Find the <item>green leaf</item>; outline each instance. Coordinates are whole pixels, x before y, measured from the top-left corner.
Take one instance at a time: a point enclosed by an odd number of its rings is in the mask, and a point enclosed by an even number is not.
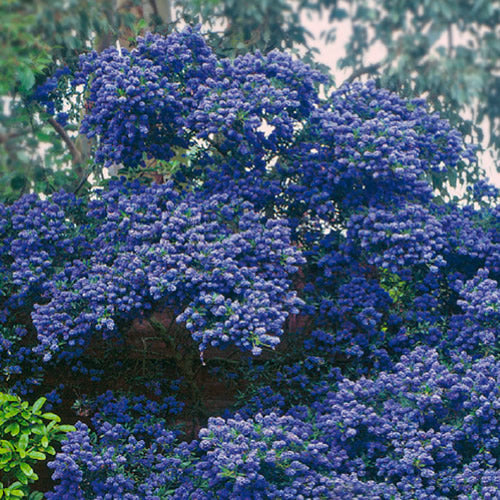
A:
[[[26,450],[29,441],[29,437],[28,434],[22,434],[18,441],[17,448],[19,450]]]
[[[33,413],[37,413],[42,407],[45,403],[46,402],[46,398],[44,397],[40,397],[33,405],[32,409]]]
[[[46,459],[46,455],[44,453],[36,451],[33,451],[28,453],[28,456],[33,459],[38,460],[44,460]]]
[[[41,443],[44,448],[47,448],[49,443],[49,441],[47,437],[48,436],[43,436],[41,440]]]
[[[8,420],[13,417],[19,414],[20,410],[19,408],[13,407],[7,410],[4,416],[5,419]]]
[[[10,183],[13,190],[21,190],[26,186],[28,181],[26,177],[22,174],[19,174],[12,178]]]
[[[3,448],[7,448],[11,450],[12,451],[14,451],[14,446],[11,442],[4,440],[0,440],[0,444]]]
[[[16,422],[9,425],[5,428],[5,432],[7,432],[11,434],[13,436],[15,436],[19,434],[20,428],[19,424]]]
[[[19,469],[15,471],[15,476],[22,485],[27,485],[28,483],[28,477]]]
[[[70,425],[59,425],[57,429],[62,432],[72,432],[76,431],[76,428],[74,426]]]
[[[18,70],[17,77],[20,83],[21,89],[24,92],[28,92],[33,86],[35,82],[35,77],[32,70],[27,66],[23,66]]]
[[[32,427],[31,430],[33,434],[40,435],[44,435],[45,433],[45,426],[41,425],[43,424],[39,424],[37,425]]]
[[[59,416],[53,413],[50,412],[42,414],[42,417],[46,419],[55,421],[56,422],[60,422],[61,420]]]
[[[28,477],[32,476],[33,474],[33,470],[31,466],[25,462],[21,462],[20,465],[19,465],[24,474]]]

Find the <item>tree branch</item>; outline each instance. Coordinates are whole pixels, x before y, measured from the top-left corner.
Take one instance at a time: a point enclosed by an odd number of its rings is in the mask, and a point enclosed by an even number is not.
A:
[[[370,73],[375,72],[382,66],[382,62],[377,63],[366,66],[363,66],[353,71],[349,77],[343,82],[345,83],[351,83],[356,79],[365,74],[369,74]]]
[[[160,19],[161,19],[162,23],[166,25],[172,22],[171,7],[171,0],[149,0],[152,9],[154,14]]]
[[[22,129],[24,130],[15,131],[4,134],[0,134],[0,144],[1,144],[5,143],[14,138],[22,136],[29,132],[29,130],[27,129]]]
[[[76,166],[82,164],[82,157],[80,152],[77,148],[72,140],[69,136],[66,131],[53,117],[49,117],[48,120],[49,124],[53,127],[60,136],[67,146],[72,156],[74,165]]]
[[[81,175],[80,180],[74,191],[74,194],[78,194],[78,193],[83,186],[87,180],[92,170],[91,168],[83,171],[82,167],[83,161],[82,155],[71,138],[66,131],[53,117],[49,117],[48,120],[49,124],[53,127],[60,136],[67,146],[72,156],[73,160],[73,164],[78,174],[80,171]]]
[[[73,192],[76,196],[80,190],[84,185],[92,171],[92,170],[90,167],[82,176],[80,180],[78,185],[76,187]]]

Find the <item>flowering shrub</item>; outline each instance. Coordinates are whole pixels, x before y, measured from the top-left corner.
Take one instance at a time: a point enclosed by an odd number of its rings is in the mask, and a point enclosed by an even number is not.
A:
[[[408,101],[368,83],[353,83],[332,91],[324,87],[326,78],[303,63],[277,51],[244,55],[232,60],[218,58],[195,28],[165,37],[147,34],[130,50],[112,48],[82,56],[80,70],[73,81],[76,91],[83,85],[88,104],[81,131],[94,140],[97,165],[120,164],[132,177],[158,167],[156,179],[167,176],[163,183],[114,181],[83,198],[59,192],[43,201],[29,194],[10,206],[0,206],[0,367],[15,391],[50,383],[50,372],[68,365],[84,374],[96,373],[88,359],[93,342],[102,341],[111,354],[120,355],[136,319],[149,320],[171,349],[184,408],[160,391],[155,401],[107,392],[85,407],[90,420],[78,423],[52,464],[55,485],[48,498],[312,498],[494,498],[500,482],[498,470],[500,217],[498,190],[481,180],[459,204],[434,192],[435,181],[474,161],[474,148],[419,99]],[[242,389],[239,405],[209,420],[201,401],[205,387],[200,381],[203,357],[211,370]],[[175,425],[192,410],[205,419],[198,441],[184,442]],[[154,319],[153,311],[178,320],[176,330]],[[46,390],[56,405],[59,396],[53,384]],[[213,357],[213,347],[226,351],[223,357]]]
[[[499,364],[492,356],[474,362],[467,356],[455,359],[450,367],[440,362],[436,351],[425,348],[418,348],[399,362],[393,372],[382,372],[376,379],[340,380],[327,395],[308,407],[296,406],[283,413],[270,408],[249,418],[238,415],[228,419],[212,418],[200,432],[199,441],[174,447],[172,434],[163,427],[154,430],[157,442],[155,447],[149,440],[137,442],[137,437],[152,429],[141,422],[131,431],[113,419],[97,425],[99,440],[91,440],[88,428],[83,424],[71,435],[53,464],[56,478],[61,480],[51,498],[103,498],[106,493],[114,498],[159,498],[168,493],[169,498],[263,498],[466,498],[480,491],[484,498],[494,498],[500,476],[495,466],[500,449],[498,409],[500,404]],[[87,478],[100,476],[104,479],[91,481],[93,491],[82,488],[82,476],[88,469]],[[131,480],[128,472],[136,462],[135,479]]]
[[[167,184],[148,187],[138,184],[124,185],[116,183],[94,200],[72,220],[75,201],[65,206],[69,197],[61,196],[47,202],[36,202],[33,198],[12,206],[10,216],[15,224],[5,240],[4,258],[10,265],[12,291],[5,303],[5,311],[15,310],[34,297],[44,297],[33,305],[32,321],[37,333],[37,345],[31,350],[48,362],[55,353],[65,360],[80,355],[92,336],[100,331],[105,339],[117,332],[117,323],[143,314],[154,306],[172,307],[203,351],[209,346],[235,345],[259,355],[263,346],[276,347],[285,319],[301,302],[290,289],[289,274],[294,272],[302,261],[300,253],[290,245],[289,232],[284,221],[263,219],[247,202],[239,202],[223,195],[215,195],[203,200],[193,196],[181,197]]]
[[[69,435],[55,461],[50,464],[54,471],[53,477],[60,482],[52,492],[47,494],[48,499],[75,498],[125,498],[130,500],[144,498],[164,498],[172,477],[176,476],[176,470],[180,462],[174,451],[176,438],[180,432],[168,429],[168,417],[179,413],[183,407],[170,396],[159,403],[140,396],[117,396],[109,391],[86,404],[88,408],[96,411],[92,419],[93,431],[84,423],[77,423],[76,430]]]
[[[193,467],[192,484],[184,480],[178,495],[205,493],[199,498],[243,498],[251,493],[253,498],[333,498],[345,497],[356,498],[454,498],[481,491],[484,497],[494,498],[500,476],[495,467],[500,445],[498,411],[500,400],[498,381],[500,365],[491,357],[472,363],[468,358],[458,360],[449,368],[439,362],[436,351],[420,348],[400,360],[393,372],[382,372],[374,381],[362,378],[357,381],[341,380],[327,396],[310,407],[294,407],[282,416],[271,413],[244,420],[237,416],[226,421],[216,417],[210,421],[207,429],[200,432],[199,448],[205,453]],[[205,479],[209,482],[207,486],[200,485]]]

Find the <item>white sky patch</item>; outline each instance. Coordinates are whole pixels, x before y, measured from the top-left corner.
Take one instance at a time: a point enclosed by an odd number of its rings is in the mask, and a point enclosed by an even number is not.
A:
[[[262,119],[261,124],[256,130],[260,132],[263,132],[265,137],[268,138],[272,133],[275,129],[275,126],[272,125],[268,123],[266,119]]]

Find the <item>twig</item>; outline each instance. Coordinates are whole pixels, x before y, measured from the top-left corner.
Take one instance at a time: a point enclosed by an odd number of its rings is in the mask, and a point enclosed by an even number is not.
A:
[[[447,28],[448,48],[448,57],[452,57],[453,49],[453,37],[452,26],[450,25],[449,24]]]
[[[353,71],[349,77],[343,82],[345,83],[350,83],[357,78],[365,74],[376,72],[382,65],[381,61],[378,63],[372,64],[367,66],[363,66]]]
[[[49,117],[48,122],[55,130],[60,136],[67,146],[72,156],[74,166],[78,173],[79,170],[82,171],[81,169],[83,161],[81,153],[71,138],[67,133],[63,126],[56,121],[53,117]],[[74,194],[77,194],[84,185],[92,171],[92,168],[89,168],[85,171],[84,171],[78,184],[74,191]]]
[[[48,120],[49,124],[53,127],[60,136],[67,146],[72,156],[74,165],[78,165],[82,163],[82,159],[80,151],[77,148],[72,140],[67,133],[63,126],[58,123],[53,117],[49,117]]]
[[[24,135],[29,131],[25,129],[26,130],[23,130],[11,132],[4,134],[0,134],[0,144],[1,144],[5,143],[14,138]]]
[[[92,171],[92,168],[90,168],[86,170],[86,172],[82,176],[77,186],[74,190],[73,192],[76,196],[82,187],[83,187]]]

